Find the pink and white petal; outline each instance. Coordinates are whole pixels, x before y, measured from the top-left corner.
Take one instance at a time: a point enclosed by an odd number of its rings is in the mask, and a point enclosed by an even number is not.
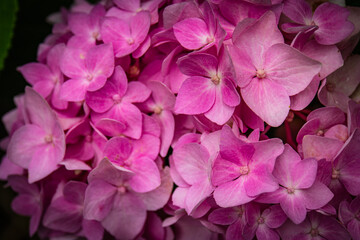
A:
[[[113,207],[109,213],[102,222],[103,227],[113,236],[118,239],[130,240],[135,238],[140,232],[143,228],[146,218],[146,209],[144,205],[141,200],[136,195],[129,193],[121,194],[117,193],[115,197]]]
[[[265,55],[265,59],[264,68],[268,78],[285,88],[286,91],[289,96],[294,95],[300,92],[306,88],[310,83],[315,75],[319,73],[322,65],[318,62],[306,56],[297,50],[285,44],[281,43],[282,44],[275,44],[269,48]]]
[[[222,125],[226,123],[232,116],[234,112],[235,108],[236,107],[231,107],[225,104],[223,99],[222,90],[221,88],[217,87],[216,89],[216,93],[214,105],[210,108],[210,110],[203,115],[211,121],[219,125]]]
[[[22,66],[17,68],[17,69],[30,84],[33,85],[38,82],[48,80],[46,81],[50,81],[52,78],[52,74],[48,66],[44,64],[38,63],[29,63]]]
[[[228,51],[231,57],[234,67],[236,74],[236,81],[238,86],[241,87],[246,87],[250,82],[256,75],[256,67],[250,56],[248,54],[243,48],[239,48],[233,45],[228,45]]]
[[[45,143],[46,132],[40,127],[36,125],[31,124],[27,124],[15,131],[11,138],[10,142],[7,149],[7,155],[10,161],[26,169],[28,168],[32,158],[36,151],[37,151],[38,147]]]
[[[241,176],[237,179],[223,184],[217,187],[214,191],[214,198],[217,204],[221,207],[232,207],[247,203],[255,199],[254,197],[249,197],[246,193],[244,185],[244,182],[246,177]]]
[[[61,100],[62,99],[68,101],[77,102],[85,100],[85,96],[87,91],[87,89],[90,83],[89,81],[81,79],[75,80],[76,79],[71,79],[67,81],[61,86],[60,93]]]
[[[186,208],[185,209],[189,215],[208,197],[210,196],[213,191],[214,188],[211,184],[208,179],[204,179],[204,180],[195,184],[190,187],[188,191],[186,196],[185,203]]]
[[[253,64],[258,68],[262,68],[262,62],[265,54],[272,45],[284,42],[283,37],[280,31],[277,26],[276,16],[273,11],[268,11],[259,18],[255,23],[250,26],[244,31],[239,36],[234,43],[234,45],[245,52],[251,59]]]
[[[158,168],[155,162],[151,159],[146,157],[142,157],[137,159],[133,161],[130,167],[131,169],[135,174],[130,180],[129,183],[133,190],[140,193],[152,191],[153,190],[160,186],[161,181],[160,177],[160,173]]]
[[[131,31],[131,35],[134,39],[134,40],[140,44],[145,40],[148,34],[150,26],[150,16],[149,12],[145,11],[139,11],[131,20],[130,27]]]
[[[262,79],[254,78],[246,87],[241,89],[241,94],[244,100],[251,110],[267,123],[271,126],[276,127],[281,125],[287,116],[290,108],[290,100],[286,89],[271,80],[267,79]]]
[[[210,157],[208,152],[205,147],[196,143],[189,143],[187,144],[175,149],[173,153],[173,157],[176,169],[185,181],[190,184],[195,184],[202,181],[207,178],[207,169],[209,157]]]
[[[44,178],[54,171],[60,167],[59,163],[63,160],[64,154],[64,147],[63,149],[55,144],[51,143],[49,144],[45,144],[41,146],[36,147],[36,151],[33,153],[32,158],[28,167],[29,175],[29,183],[33,183],[40,180]]]
[[[315,33],[315,38],[318,43],[325,45],[332,45],[338,43],[343,40],[351,34],[354,29],[354,25],[349,21],[347,19],[350,13],[349,10],[336,4],[330,3],[324,3],[319,6],[314,12],[313,21],[319,28]],[[328,18],[327,16],[332,16],[332,18]]]
[[[281,208],[282,208],[287,216],[296,224],[298,224],[304,221],[307,213],[304,201],[304,198],[302,194],[298,192],[295,192],[295,194],[286,194],[280,203]]]
[[[211,109],[214,104],[216,96],[216,88],[212,82],[208,78],[198,77],[191,77],[184,81],[181,87],[177,96],[174,108],[175,113],[180,114],[189,114],[191,115],[204,113]]]
[[[184,57],[179,58],[177,62],[179,68],[182,73],[188,76],[199,76],[211,78],[213,76],[217,74],[218,60],[215,56],[207,53],[192,53],[194,54],[189,54],[184,56]]]
[[[183,47],[187,49],[192,50],[198,49],[209,43],[210,39],[210,34],[206,23],[202,19],[198,18],[187,18],[173,25],[173,30],[176,38]]]
[[[311,209],[311,210],[320,208],[324,206],[332,199],[334,195],[327,186],[322,183],[321,182],[316,180],[312,186],[310,188],[302,190],[302,193],[303,197],[302,201],[305,205],[307,209]]]
[[[221,83],[221,91],[223,102],[227,105],[231,107],[235,107],[240,104],[240,97],[234,85],[230,79],[224,78]]]
[[[133,102],[143,102],[150,96],[151,92],[149,88],[148,88],[143,84],[142,83],[133,81],[134,82],[129,82],[128,85],[127,91],[123,98],[124,101]]]
[[[91,182],[88,186],[85,193],[84,208],[84,218],[89,220],[93,220],[102,221],[109,213],[113,209],[114,199],[118,189],[114,186],[102,180],[97,179]]]

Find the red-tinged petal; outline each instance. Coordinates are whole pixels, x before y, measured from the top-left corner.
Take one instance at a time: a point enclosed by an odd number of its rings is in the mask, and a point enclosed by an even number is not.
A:
[[[174,108],[174,111],[179,114],[200,114],[208,111],[213,105],[215,101],[216,92],[216,88],[212,82],[209,79],[201,77],[191,77],[186,80],[182,85],[177,96]]]
[[[210,54],[206,53],[193,53],[180,58],[179,59],[177,63],[180,70],[183,74],[190,76],[199,76],[211,78],[213,76],[217,74],[218,63],[218,59],[214,56]]]
[[[134,82],[129,82],[128,86],[127,91],[123,98],[124,101],[133,102],[143,102],[150,96],[151,92],[149,88],[148,88],[143,84],[139,82],[136,82],[132,81]]]
[[[33,85],[41,81],[51,81],[52,79],[52,74],[49,69],[48,66],[40,63],[29,63],[27,64],[22,66],[17,68],[17,69],[29,83]]]
[[[269,78],[274,82],[284,87],[286,91],[289,96],[294,95],[300,92],[306,88],[310,83],[315,75],[319,73],[322,65],[318,62],[306,56],[297,50],[285,44],[276,44],[270,47],[266,53],[265,58],[264,69],[268,78]]]
[[[209,221],[215,224],[224,225],[229,225],[233,223],[240,217],[241,217],[242,211],[241,207],[233,207],[231,208],[219,208],[210,213],[208,219]]]
[[[195,184],[207,178],[207,170],[208,166],[209,154],[203,146],[196,143],[189,143],[178,148],[174,151],[173,155],[175,166],[179,173],[186,182],[190,184]]]
[[[139,234],[143,227],[146,219],[146,209],[144,205],[141,200],[137,196],[130,193],[123,194],[116,194],[113,207],[110,212],[107,216],[102,222],[102,224],[106,230],[116,238],[118,239],[129,240],[133,239]]]
[[[165,206],[169,199],[170,198],[173,187],[173,183],[172,179],[170,175],[170,172],[168,167],[166,167],[161,173],[161,184],[159,187],[152,191],[146,193],[142,193],[138,195],[143,201],[148,211],[155,211]]]
[[[307,20],[311,20],[312,18],[312,11],[310,6],[307,2],[303,1],[292,0],[288,0],[284,5],[284,9],[283,10],[284,14],[292,20],[298,23],[305,24],[306,19]]]
[[[176,38],[184,48],[186,48],[190,50],[198,49],[202,47],[210,42],[210,34],[206,23],[202,19],[198,18],[188,18],[186,19],[176,23],[173,27],[174,33]]]
[[[349,21],[347,19],[350,13],[347,9],[336,4],[330,3],[324,3],[319,6],[314,12],[313,21],[319,28],[315,33],[315,38],[318,43],[325,45],[332,45],[338,43],[343,40],[351,34],[354,29],[354,25]],[[329,19],[328,16],[333,16]]]
[[[87,91],[87,89],[90,83],[89,81],[80,79],[81,80],[75,80],[71,79],[67,81],[61,86],[60,93],[60,97],[64,100],[75,102],[77,102],[85,100],[85,96]]]
[[[281,208],[283,209],[286,214],[295,224],[299,224],[305,220],[307,211],[306,210],[306,206],[304,202],[304,198],[302,194],[298,192],[302,190],[299,190],[292,194],[285,194],[284,197],[280,203]]]
[[[329,188],[322,183],[318,181],[315,181],[313,185],[310,188],[302,190],[302,193],[303,197],[302,201],[305,205],[307,209],[311,209],[311,210],[320,208],[324,206],[332,199],[334,195],[329,189]]]
[[[190,187],[187,193],[185,201],[186,208],[185,208],[188,214],[190,215],[206,198],[210,196],[213,191],[214,187],[211,184],[208,179],[206,179],[202,181],[195,184]]]
[[[270,125],[276,127],[281,125],[287,116],[290,108],[290,100],[287,92],[284,87],[275,83],[268,79],[262,79],[254,78],[246,87],[241,89],[241,94],[244,100],[251,110],[256,114],[262,119]]]
[[[224,124],[230,119],[234,112],[235,108],[236,107],[231,107],[225,104],[223,99],[222,90],[221,88],[217,87],[216,90],[215,102],[214,103],[210,110],[203,115],[211,121],[219,125],[223,125]]]
[[[142,157],[137,159],[133,161],[130,167],[131,169],[135,174],[130,180],[129,183],[132,188],[135,192],[148,192],[155,189],[160,186],[161,181],[160,177],[160,173],[158,168],[155,162],[151,159],[146,157]]]
[[[85,193],[84,208],[84,218],[89,220],[93,220],[102,221],[109,214],[113,207],[114,201],[115,196],[117,192],[117,188],[114,186],[102,180],[95,180],[89,184],[87,188]]]
[[[306,135],[303,139],[302,143],[302,147],[304,156],[304,158],[315,158],[318,160],[323,159],[321,158],[326,158],[327,161],[332,161],[333,159],[339,151],[344,144],[343,142],[337,139],[328,138],[314,135]]]
[[[231,207],[236,206],[247,203],[256,198],[252,197],[249,197],[246,193],[244,186],[244,181],[246,181],[246,177],[240,176],[239,178],[233,181],[225,183],[217,187],[214,191],[214,198],[217,204],[221,207]]]
[[[39,146],[42,146],[45,142],[46,132],[40,127],[36,125],[27,124],[17,130],[12,136],[9,144],[7,149],[7,153],[9,160],[18,165],[24,168],[28,168],[32,158]]]
[[[103,239],[104,232],[104,228],[102,226],[100,222],[93,220],[88,220],[84,219],[82,223],[82,229],[85,236],[87,238],[90,240],[99,240]]]

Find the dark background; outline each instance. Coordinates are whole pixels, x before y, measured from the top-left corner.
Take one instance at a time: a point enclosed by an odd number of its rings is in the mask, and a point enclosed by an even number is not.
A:
[[[19,72],[16,71],[16,68],[27,63],[36,61],[36,55],[38,46],[51,32],[51,26],[45,22],[46,18],[49,14],[59,11],[62,6],[68,8],[73,0],[19,0],[19,9],[17,13],[17,18],[11,47],[8,53],[8,56],[5,61],[4,68],[0,73],[0,116],[2,116],[7,112],[14,108],[13,97],[24,92],[26,83]],[[10,208],[11,200],[15,195],[9,188],[4,188],[4,182],[0,182],[0,240],[11,240],[34,239],[38,239],[37,237],[29,238],[29,219],[15,214]],[[360,7],[360,1],[356,0],[346,1],[348,5]],[[4,138],[7,134],[2,124],[0,124],[0,139]],[[359,44],[356,51],[359,52]],[[1,156],[4,154],[2,151]]]

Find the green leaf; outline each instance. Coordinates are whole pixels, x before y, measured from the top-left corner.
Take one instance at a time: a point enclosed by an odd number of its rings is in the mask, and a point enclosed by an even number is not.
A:
[[[11,41],[13,33],[13,30],[15,25],[16,13],[18,9],[18,5],[17,0],[0,0],[0,70],[2,70],[7,53],[11,45]]]

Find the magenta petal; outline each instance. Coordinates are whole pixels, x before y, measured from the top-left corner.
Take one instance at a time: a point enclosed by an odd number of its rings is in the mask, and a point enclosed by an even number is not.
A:
[[[71,78],[80,78],[87,75],[85,64],[85,58],[86,52],[80,49],[71,48],[67,47],[64,52],[62,58],[60,62],[60,67],[62,72],[67,76]]]
[[[212,175],[211,179],[212,183],[214,186],[218,186],[225,183],[233,180],[240,176],[239,167],[238,165],[230,161],[225,160],[220,157],[217,157],[214,162],[212,169]]]
[[[186,19],[181,21],[175,24],[174,24],[173,28],[174,32],[176,38],[184,48],[186,48],[190,50],[198,49],[202,47],[210,42],[210,34],[207,25],[202,19],[198,18],[188,18]]]
[[[314,13],[313,20],[319,28],[315,33],[315,38],[320,44],[327,45],[332,45],[338,43],[343,40],[351,34],[354,29],[354,25],[349,21],[347,19],[350,13],[348,9],[342,7],[332,3],[325,3],[316,8]],[[329,19],[328,16],[333,16]]]
[[[82,229],[85,236],[87,238],[90,240],[99,240],[103,239],[104,229],[101,225],[101,223],[97,221],[93,220],[88,220],[84,219],[82,225],[83,229]]]
[[[201,77],[191,77],[186,80],[182,85],[177,96],[174,111],[179,114],[183,113],[184,114],[200,114],[205,112],[209,110],[213,105],[215,101],[216,89],[212,82],[209,79]]]
[[[85,100],[85,95],[87,91],[88,87],[90,83],[89,81],[80,79],[81,80],[75,80],[71,79],[67,81],[61,86],[60,95],[60,97],[64,100],[76,102]]]
[[[90,183],[87,188],[85,193],[84,210],[84,217],[85,219],[102,221],[109,213],[113,206],[113,202],[117,191],[116,187],[102,180],[95,180]]]
[[[214,188],[211,184],[208,179],[206,179],[202,181],[195,184],[190,187],[187,193],[185,201],[186,209],[187,213],[190,214],[194,211],[194,209],[202,203],[206,198],[210,196]]]
[[[52,76],[50,70],[47,65],[39,63],[29,63],[27,64],[17,68],[28,82],[32,85],[36,84],[37,82],[44,81],[50,81]]]
[[[233,181],[225,183],[217,187],[214,191],[214,198],[217,204],[221,207],[231,207],[247,203],[256,198],[252,197],[249,197],[246,193],[244,186],[244,181],[246,181],[246,177],[242,177],[240,176],[239,178]]]
[[[264,68],[270,79],[277,84],[278,84],[285,88],[286,91],[289,96],[294,95],[305,89],[310,83],[315,75],[320,72],[321,67],[320,63],[306,56],[297,50],[285,44],[276,44],[268,48],[270,49],[266,52],[265,59]]]
[[[142,83],[133,81],[134,82],[129,82],[126,94],[123,96],[124,101],[128,101],[133,103],[138,102],[143,102],[150,96],[151,92],[149,88],[148,88],[143,84]]]
[[[240,97],[233,83],[229,79],[225,78],[223,79],[222,80],[221,91],[223,103],[231,107],[235,107],[240,104]]]
[[[210,54],[204,53],[194,53],[185,56],[181,58],[179,58],[178,63],[177,61],[178,66],[182,73],[189,76],[198,76],[207,77],[211,78],[213,75],[217,74],[218,60],[216,57]]]
[[[102,88],[97,91],[93,92],[87,92],[86,97],[86,102],[91,109],[98,113],[103,113],[110,109],[114,104],[113,95],[117,94],[117,90],[115,85],[110,81],[108,81]]]
[[[173,114],[169,111],[165,110],[164,109],[159,117],[159,121],[161,122],[161,141],[160,156],[165,157],[172,142],[174,134],[175,122]]]
[[[128,139],[124,137],[114,137],[109,140],[106,144],[104,150],[104,156],[108,158],[110,162],[114,163],[118,165],[123,165],[125,160],[129,157],[133,150],[133,146],[132,145]]]
[[[317,167],[318,163],[317,163],[316,159],[311,158],[309,159],[304,159],[299,162],[291,169],[291,173],[293,181],[292,180],[293,187],[297,188],[298,189],[303,189],[308,188],[312,186],[316,177],[317,171]]]
[[[281,125],[285,119],[288,114],[290,107],[290,100],[286,89],[279,85],[273,82],[269,79],[262,79],[254,78],[246,87],[241,89],[241,94],[244,100],[251,110],[266,122],[270,125],[275,127]]]
[[[276,240],[280,239],[280,238],[277,232],[274,230],[268,227],[264,224],[260,224],[257,229],[256,232],[256,236],[258,240]]]
[[[277,228],[281,226],[287,219],[287,217],[281,208],[280,205],[274,205],[262,212],[262,217],[264,217],[266,225],[271,228]]]
[[[110,212],[108,216],[102,221],[102,224],[106,230],[112,234],[115,238],[120,239],[128,240],[133,239],[139,234],[143,227],[146,219],[146,209],[144,205],[140,199],[135,195],[130,193],[122,194],[118,193],[115,197],[113,207]]]
[[[100,130],[101,132],[107,136],[116,136],[120,135],[125,131],[126,127],[127,126],[123,123],[116,120],[111,119],[107,118],[103,118],[96,122],[96,128]]]
[[[111,44],[101,44],[103,45],[98,45],[90,49],[87,53],[87,55],[85,59],[85,64],[87,68],[90,72],[92,74],[95,76],[104,75],[105,77],[109,77],[112,73],[114,69],[114,58],[113,49]]]
[[[247,195],[250,197],[254,197],[262,193],[267,192],[272,192],[278,189],[280,187],[279,186],[276,180],[271,174],[269,171],[268,167],[265,165],[261,165],[257,166],[254,166],[254,169],[249,168],[251,172],[248,177],[244,183],[245,190]]]
[[[163,108],[168,110],[172,110],[175,104],[175,101],[176,99],[173,93],[166,85],[161,82],[153,81],[151,81],[147,83],[147,85],[152,92],[152,96],[155,102],[155,103],[160,104]]]
[[[241,209],[241,207],[235,207],[231,208],[219,208],[210,213],[208,219],[209,221],[215,224],[224,225],[229,225],[235,222],[239,217],[239,211],[243,211]]]
[[[335,156],[344,144],[343,142],[337,139],[333,139],[314,135],[307,135],[303,138],[302,142],[302,146],[303,152],[305,158],[315,158],[319,160],[322,158],[326,158],[327,161],[332,161]]]
[[[284,193],[285,197],[280,203],[281,206],[284,211],[289,218],[296,224],[298,224],[305,220],[306,214],[306,209],[303,197],[303,196],[298,194],[300,193],[298,192],[294,194],[290,194]],[[287,190],[282,190],[285,191]]]
[[[223,125],[224,124],[230,119],[234,112],[235,108],[236,107],[229,107],[228,105],[224,104],[223,96],[220,88],[216,88],[216,92],[215,101],[213,105],[210,109],[210,110],[203,115],[211,121],[219,125]]]
[[[148,192],[160,186],[160,182],[161,183],[159,170],[155,162],[149,158],[145,157],[135,159],[130,168],[136,174],[130,179],[129,183],[133,190],[137,192]]]

